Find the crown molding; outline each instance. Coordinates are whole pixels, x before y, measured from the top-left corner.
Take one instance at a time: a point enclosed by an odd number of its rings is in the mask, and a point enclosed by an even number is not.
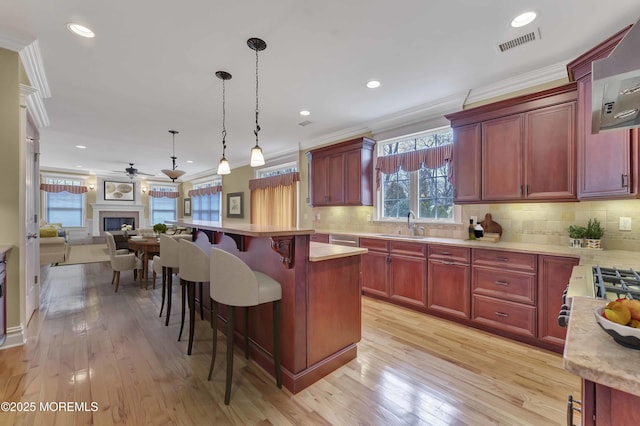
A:
[[[50,123],[43,101],[37,89],[28,85],[20,84],[20,94],[25,97],[27,109],[34,120],[37,127],[40,128],[48,126]]]
[[[12,34],[0,31],[0,47],[13,51],[18,52],[22,50],[26,46],[33,42],[34,40],[33,38]]]
[[[313,148],[323,145],[338,141],[345,140],[370,133],[370,129],[368,127],[357,126],[359,127],[353,127],[340,130],[318,137],[302,141],[299,148],[302,150]]]
[[[482,87],[471,89],[470,93],[464,105],[500,96],[561,79],[568,78],[566,65],[570,60],[565,60],[540,69],[522,74]]]
[[[19,54],[28,77],[32,86],[36,88],[44,99],[50,98],[52,96],[44,68],[38,40],[32,42],[19,51]]]

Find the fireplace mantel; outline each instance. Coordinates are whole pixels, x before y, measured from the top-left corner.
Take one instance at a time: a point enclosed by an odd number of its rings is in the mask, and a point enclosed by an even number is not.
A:
[[[107,212],[111,213],[115,212],[130,213],[135,213],[137,217],[136,227],[144,227],[144,214],[145,206],[142,204],[129,204],[120,202],[118,203],[94,203],[90,204],[93,212],[93,219],[92,236],[100,236],[101,221],[100,218],[102,213]]]

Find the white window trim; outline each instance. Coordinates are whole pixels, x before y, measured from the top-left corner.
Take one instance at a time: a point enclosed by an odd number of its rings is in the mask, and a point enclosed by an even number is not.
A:
[[[442,126],[437,128],[420,131],[405,135],[399,136],[377,142],[376,156],[373,160],[375,165],[378,157],[383,155],[385,146],[396,142],[400,140],[408,139],[416,136],[434,133],[440,133],[442,130],[452,128],[449,126]],[[453,217],[450,219],[443,219],[421,218],[411,219],[412,223],[450,225],[457,225],[462,224],[462,208],[454,202],[453,207]],[[383,203],[382,196],[382,188],[375,187],[376,193],[374,199],[374,217],[373,222],[381,223],[392,223],[397,224],[402,223],[406,223],[407,218],[381,218],[381,207]],[[410,172],[411,186],[417,185],[418,176],[416,172]],[[411,205],[411,210],[416,211],[419,207],[419,202],[417,198],[412,200]],[[375,169],[373,179],[374,185],[377,185],[376,180]]]

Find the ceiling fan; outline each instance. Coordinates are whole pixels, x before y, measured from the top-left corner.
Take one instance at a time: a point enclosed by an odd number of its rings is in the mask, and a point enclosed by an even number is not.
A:
[[[138,169],[134,167],[134,163],[129,163],[129,167],[125,168],[125,172],[126,176],[132,179],[139,175],[152,176],[156,176],[153,174],[151,174],[138,171]],[[119,173],[122,171],[113,171]]]

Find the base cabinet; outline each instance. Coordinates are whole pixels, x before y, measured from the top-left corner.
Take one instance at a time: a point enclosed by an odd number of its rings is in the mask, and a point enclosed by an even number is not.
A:
[[[456,317],[469,319],[471,310],[470,301],[470,248],[435,245],[428,245],[428,262],[427,305],[428,309]]]
[[[360,238],[360,247],[367,248],[369,252],[361,256],[362,268],[362,288],[364,294],[373,296],[406,306],[422,308],[426,307],[427,267],[426,248],[425,244],[364,238]]]
[[[582,384],[582,400],[581,425],[586,426],[606,426],[629,425],[636,425],[640,424],[640,396],[634,395],[583,379]],[[567,418],[572,417],[570,403],[567,408]]]

